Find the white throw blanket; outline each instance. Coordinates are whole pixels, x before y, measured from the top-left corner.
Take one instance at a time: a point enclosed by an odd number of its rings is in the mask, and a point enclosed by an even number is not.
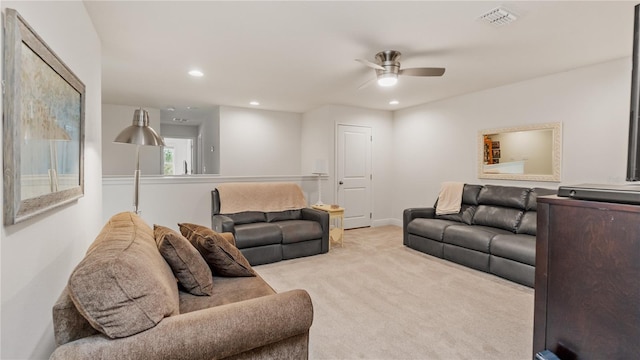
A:
[[[446,182],[442,183],[440,192],[438,197],[438,201],[436,209],[436,215],[455,214],[460,212],[461,207],[464,184],[463,182]]]
[[[217,188],[220,198],[220,214],[230,214],[247,211],[258,211],[269,212],[299,209],[306,207],[306,201],[303,193],[299,185],[294,183],[260,183],[253,182],[249,183],[226,183],[218,185]]]

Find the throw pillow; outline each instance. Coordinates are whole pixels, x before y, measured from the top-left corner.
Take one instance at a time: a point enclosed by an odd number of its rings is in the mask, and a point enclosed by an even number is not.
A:
[[[223,276],[255,276],[255,273],[246,259],[239,250],[228,241],[220,234],[207,227],[199,225],[187,223],[179,223],[181,233],[192,243],[209,265],[214,273]]]
[[[196,248],[187,239],[177,232],[164,226],[154,225],[154,236],[159,250],[161,254],[170,266],[174,274],[185,290],[194,295],[211,295],[213,287],[213,280],[211,271],[207,264]]]

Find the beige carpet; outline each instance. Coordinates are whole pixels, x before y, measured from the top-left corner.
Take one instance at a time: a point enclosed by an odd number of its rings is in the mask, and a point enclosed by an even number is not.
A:
[[[259,274],[278,292],[299,288],[305,289],[310,293],[314,307],[314,320],[310,334],[310,359],[531,359],[533,320],[533,290],[517,284],[440,259],[435,258],[403,246],[401,228],[393,226],[347,230],[343,248],[334,244],[328,254],[279,262],[255,267]]]

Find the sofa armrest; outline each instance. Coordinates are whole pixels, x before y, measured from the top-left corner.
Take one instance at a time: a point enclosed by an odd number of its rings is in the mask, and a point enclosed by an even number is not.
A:
[[[321,253],[327,253],[329,250],[329,215],[327,212],[311,208],[301,208],[301,218],[304,220],[310,220],[314,221],[319,222],[322,228],[323,237],[321,243]]]
[[[282,349],[282,355],[296,351],[308,354],[308,334],[313,318],[313,307],[308,293],[302,289],[282,293],[210,308],[165,318],[155,327],[132,336],[116,339],[110,339],[103,335],[96,335],[73,341],[58,347],[51,356],[49,360],[78,359],[218,359],[246,352],[269,345],[271,352],[281,341],[283,347],[294,347]]]
[[[409,208],[404,210],[403,215],[403,244],[406,245],[408,244],[408,235],[407,226],[413,219],[418,218],[434,218],[435,214],[435,208],[430,207],[428,208]]]
[[[228,216],[222,215],[217,214],[212,216],[212,229],[217,232],[221,233],[226,232],[232,232],[235,236],[235,224],[233,220]]]

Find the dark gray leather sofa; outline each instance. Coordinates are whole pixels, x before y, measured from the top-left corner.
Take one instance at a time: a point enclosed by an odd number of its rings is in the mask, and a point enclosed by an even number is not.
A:
[[[465,184],[464,189],[461,210],[458,214],[446,215],[435,215],[435,208],[405,208],[403,216],[403,242],[406,246],[437,257],[443,258],[479,270],[493,274],[530,287],[534,287],[535,269],[536,225],[536,196],[556,194],[556,190],[547,189]]]
[[[234,234],[237,247],[247,259],[252,266],[312,255],[327,253],[329,249],[329,213],[309,208],[276,212],[249,211],[231,214],[220,214],[220,198],[216,188],[212,192],[212,229],[218,232],[230,232]]]

